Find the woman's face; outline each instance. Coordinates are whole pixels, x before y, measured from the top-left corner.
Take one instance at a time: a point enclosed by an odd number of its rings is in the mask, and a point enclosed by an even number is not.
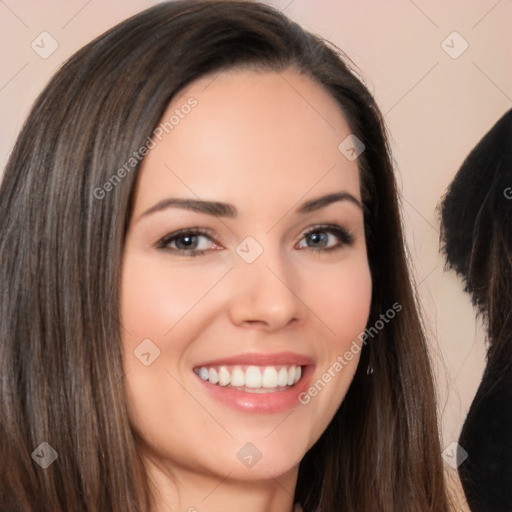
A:
[[[266,479],[296,472],[300,460],[326,428],[346,394],[358,363],[359,334],[365,329],[370,307],[371,281],[367,259],[357,163],[345,140],[351,132],[335,101],[318,84],[292,70],[281,72],[231,71],[196,81],[174,98],[161,122],[172,121],[156,132],[139,174],[125,246],[122,279],[122,334],[130,420],[143,441],[146,457],[177,476],[182,471],[240,479]]]

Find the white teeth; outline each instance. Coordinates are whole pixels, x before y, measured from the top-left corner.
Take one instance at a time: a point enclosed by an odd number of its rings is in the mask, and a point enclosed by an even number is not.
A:
[[[283,367],[279,370],[278,377],[278,382],[277,382],[279,386],[286,386],[288,381],[288,372],[286,368],[284,367]]]
[[[224,366],[216,367],[202,367],[195,371],[201,379],[220,386],[225,386],[229,385],[236,388],[245,387],[248,391],[253,390],[282,388],[288,386],[292,386],[300,380],[302,373],[302,367],[293,365],[276,367],[272,366],[261,367],[250,365],[244,370],[241,366],[228,367]]]
[[[278,376],[277,371],[275,367],[266,367],[263,372],[262,377],[262,387],[267,388],[273,388],[277,387],[278,383]]]
[[[231,378],[231,385],[235,387],[245,386],[245,375],[242,369],[240,368],[236,368],[232,371]]]
[[[295,367],[293,366],[288,369],[288,378],[287,385],[293,385],[295,381]]]
[[[214,368],[210,368],[208,371],[209,375],[208,380],[213,384],[215,384],[219,382],[219,377],[217,372]]]
[[[224,367],[220,367],[218,374],[219,378],[219,385],[224,386],[228,385],[230,383],[231,377],[229,371]]]
[[[255,366],[249,366],[245,373],[245,386],[251,388],[260,388],[262,385],[262,376],[261,372],[259,368]]]

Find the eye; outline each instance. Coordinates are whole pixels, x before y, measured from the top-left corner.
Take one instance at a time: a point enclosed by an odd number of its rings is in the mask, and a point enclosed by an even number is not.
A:
[[[353,236],[345,229],[339,226],[333,225],[324,225],[322,226],[316,226],[312,228],[304,234],[302,240],[297,244],[297,248],[302,249],[317,249],[323,251],[327,251],[340,249],[344,246],[353,244]]]
[[[167,250],[178,254],[190,256],[195,256],[203,254],[209,250],[218,250],[222,248],[214,242],[208,232],[201,230],[188,228],[167,235],[157,242],[157,248]]]

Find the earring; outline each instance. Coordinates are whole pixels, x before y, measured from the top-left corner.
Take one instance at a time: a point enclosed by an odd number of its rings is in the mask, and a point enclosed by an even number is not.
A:
[[[369,375],[373,373],[374,371],[370,363],[367,368],[367,375]]]

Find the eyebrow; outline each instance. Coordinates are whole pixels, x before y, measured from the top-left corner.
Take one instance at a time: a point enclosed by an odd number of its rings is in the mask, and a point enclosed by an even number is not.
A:
[[[157,203],[142,214],[139,219],[156,212],[171,208],[178,208],[219,217],[233,218],[237,216],[237,211],[236,207],[230,204],[219,202],[185,198],[166,198]],[[316,211],[336,202],[348,201],[363,209],[362,204],[356,197],[346,191],[328,194],[308,201],[302,204],[296,211],[300,214],[307,214]]]

